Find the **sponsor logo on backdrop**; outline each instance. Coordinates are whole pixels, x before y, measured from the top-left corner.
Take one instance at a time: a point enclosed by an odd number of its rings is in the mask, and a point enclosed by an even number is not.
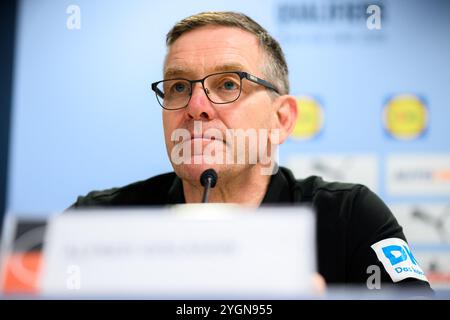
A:
[[[325,25],[331,23],[356,23],[361,21],[365,22],[368,16],[368,8],[376,6],[382,11],[384,11],[385,7],[381,1],[371,2],[370,4],[359,1],[337,1],[337,2],[311,1],[307,2],[303,1],[301,2],[294,2],[280,3],[278,7],[278,19],[280,23],[287,24],[293,23],[302,24],[323,24]]]
[[[291,137],[296,139],[305,140],[311,139],[315,137],[322,131],[324,123],[324,113],[323,109],[321,105],[316,98],[309,96],[302,96],[297,99],[297,103],[299,111],[299,115],[297,119],[295,127],[291,135]]]
[[[423,99],[415,95],[409,94],[400,94],[402,95],[397,95],[388,100],[383,110],[383,122],[385,130],[388,132],[389,136],[399,140],[413,140],[423,136],[428,126],[428,119],[429,119],[427,107]]]
[[[435,196],[450,195],[450,154],[435,154],[431,155],[423,154],[406,154],[398,155],[388,155],[387,162],[386,180],[387,186],[387,190],[390,195],[431,196]]]
[[[450,252],[450,204],[445,202],[422,203],[412,202],[410,203],[390,203],[389,206],[394,213],[397,219],[404,229],[409,242],[413,247],[417,244],[422,244],[433,245],[444,244],[448,245],[448,249]]]
[[[333,42],[348,43],[363,40],[363,41],[384,40],[385,36],[382,28],[385,24],[387,20],[388,2],[378,1],[368,3],[354,0],[355,1],[286,1],[278,3],[276,11],[278,32],[276,36],[284,42],[289,41],[302,42],[306,41],[321,42]]]
[[[356,183],[364,184],[372,190],[378,193],[378,160],[375,155],[367,154],[322,154],[308,155],[302,154],[297,156],[291,156],[287,162],[287,166],[292,170],[296,177],[303,178],[312,175],[322,176],[323,180]]]
[[[391,278],[394,283],[408,278],[416,278],[424,281],[428,281],[425,275],[411,251],[408,245],[404,240],[397,238],[389,238],[380,241],[372,245],[371,247],[375,252],[378,258]]]

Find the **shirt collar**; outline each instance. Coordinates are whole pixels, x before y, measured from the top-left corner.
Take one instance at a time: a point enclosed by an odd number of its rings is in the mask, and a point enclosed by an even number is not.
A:
[[[265,195],[262,201],[261,205],[271,204],[276,203],[284,203],[291,202],[291,194],[288,180],[283,172],[283,168],[279,167],[276,173],[272,175]]]
[[[185,203],[185,199],[183,189],[182,182],[180,178],[175,174],[174,175],[175,177],[171,187],[170,188],[168,192],[168,196],[167,203],[170,204],[178,204]]]
[[[279,167],[276,173],[271,176],[266,192],[261,204],[262,205],[277,203],[287,203],[292,201],[291,196],[289,184],[288,180],[283,172],[284,168]],[[169,190],[168,195],[168,204],[176,204],[185,203],[185,200],[182,183],[181,179],[175,175],[173,183]]]

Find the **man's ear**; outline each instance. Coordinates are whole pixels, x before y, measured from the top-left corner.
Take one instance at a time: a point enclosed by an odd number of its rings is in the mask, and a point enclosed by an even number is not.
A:
[[[295,126],[298,114],[297,103],[297,99],[290,95],[284,95],[279,97],[274,101],[275,107],[275,128],[279,129],[279,144],[282,144],[289,136],[293,130]]]

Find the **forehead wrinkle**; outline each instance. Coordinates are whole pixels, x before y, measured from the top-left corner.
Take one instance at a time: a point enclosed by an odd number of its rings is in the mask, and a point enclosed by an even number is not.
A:
[[[221,54],[216,54],[216,57],[210,56],[207,58],[197,56],[185,57],[175,57],[172,59],[167,59],[168,64],[165,68],[163,73],[164,75],[164,79],[168,79],[176,77],[196,77],[201,78],[209,74],[227,71],[246,71],[258,75],[262,69],[259,64],[256,64],[247,57],[236,54],[229,54],[225,55]]]
[[[227,63],[215,65],[212,69],[207,69],[209,74],[213,73],[217,73],[229,71],[245,71],[247,68],[241,64],[232,62],[231,63]],[[164,76],[165,79],[170,79],[170,78],[186,76],[193,74],[195,74],[195,72],[188,68],[185,68],[181,66],[175,66],[177,67],[170,68],[165,71]]]

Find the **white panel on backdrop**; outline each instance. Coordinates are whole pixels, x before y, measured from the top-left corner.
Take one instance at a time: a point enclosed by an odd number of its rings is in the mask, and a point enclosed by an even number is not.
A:
[[[448,243],[450,246],[450,204],[446,203],[432,203],[414,204],[410,203],[408,204],[390,204],[390,207],[399,222],[405,230],[408,241],[416,243]]]
[[[378,158],[374,155],[342,154],[328,154],[302,155],[294,156],[288,158],[287,165],[293,172],[296,178],[305,178],[311,175],[321,176],[324,180],[333,181],[356,183],[364,184],[374,192],[378,192]]]
[[[450,195],[450,154],[394,154],[387,157],[386,184],[387,190],[390,195],[400,196],[401,195],[411,196],[415,195],[419,196],[426,195]]]

